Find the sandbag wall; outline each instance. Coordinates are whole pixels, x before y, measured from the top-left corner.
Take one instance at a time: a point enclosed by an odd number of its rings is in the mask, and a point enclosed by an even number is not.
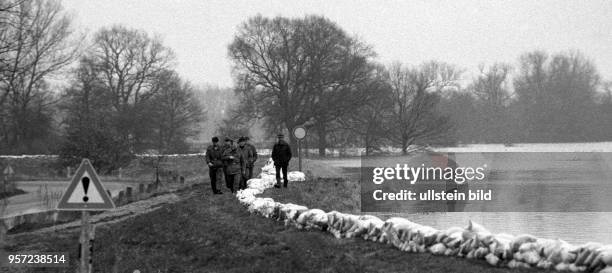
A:
[[[598,243],[587,243],[583,245],[573,245],[559,239],[554,240],[538,238],[530,235],[493,234],[482,226],[471,221],[464,227],[455,227],[443,230],[415,223],[403,218],[394,217],[384,221],[375,216],[346,214],[336,211],[326,212],[319,209],[312,209],[296,204],[275,202],[272,198],[255,197],[276,183],[273,163],[271,158],[263,168],[259,178],[250,179],[247,183],[247,189],[239,191],[236,195],[240,202],[248,207],[249,212],[254,213],[283,222],[301,229],[315,229],[331,233],[337,238],[359,238],[392,245],[400,250],[408,252],[428,252],[435,255],[456,256],[471,259],[483,259],[495,267],[553,269],[559,271],[612,273],[612,245],[605,245]],[[289,172],[288,181],[305,181],[305,175],[300,172]]]

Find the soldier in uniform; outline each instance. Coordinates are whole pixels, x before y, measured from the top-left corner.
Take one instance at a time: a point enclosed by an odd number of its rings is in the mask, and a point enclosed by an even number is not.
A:
[[[255,146],[250,142],[250,138],[247,136],[245,136],[246,144],[244,144],[252,150],[253,158],[253,160],[251,165],[252,165],[257,161],[258,157],[257,150]],[[251,172],[251,176],[252,178],[252,174]]]
[[[238,151],[243,157],[245,161],[245,166],[244,171],[242,174],[242,178],[239,189],[245,189],[247,181],[252,178],[253,166],[256,159],[256,154],[254,154],[253,149],[248,146],[247,142],[248,138],[246,137],[240,137],[238,143]]]
[[[233,194],[237,190],[236,187],[239,187],[242,179],[242,175],[244,174],[244,170],[246,166],[246,161],[244,157],[240,152],[237,145],[230,139],[225,143],[229,142],[229,148],[226,149],[223,154],[223,158],[226,163],[226,171],[227,169],[226,178],[226,185],[230,190]]]
[[[284,180],[284,187],[286,188],[288,183],[287,170],[288,165],[290,160],[292,156],[291,149],[290,145],[284,140],[284,134],[277,134],[278,142],[273,146],[272,153],[272,159],[273,159],[276,171],[276,180],[277,182],[275,186],[277,188],[281,188],[281,182],[280,184],[281,176],[280,178],[281,170]]]
[[[227,161],[224,159],[222,160],[223,164],[223,177],[226,185],[228,189],[230,189],[228,185],[229,185],[228,181],[229,179],[227,173],[228,175],[227,168]],[[225,136],[224,143],[221,147],[222,153],[222,157],[224,153],[224,152],[231,147],[232,139],[228,137],[226,137]]]
[[[209,168],[209,175],[211,183],[211,187],[214,194],[222,194],[222,192],[217,189],[217,178],[220,174],[224,165],[222,159],[223,151],[219,144],[219,140],[216,136],[212,138],[212,145],[208,146],[206,152],[206,162]]]

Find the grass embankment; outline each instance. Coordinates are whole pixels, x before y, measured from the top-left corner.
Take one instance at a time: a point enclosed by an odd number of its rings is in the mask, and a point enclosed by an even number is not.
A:
[[[142,272],[528,272],[532,271],[493,268],[484,262],[451,257],[440,257],[427,254],[404,253],[387,245],[356,239],[335,239],[331,234],[319,231],[303,231],[257,215],[250,215],[232,194],[212,195],[208,182],[183,190],[183,192],[193,191],[195,195],[177,203],[166,206],[156,211],[141,215],[123,222],[97,227],[94,251],[94,272],[133,272],[136,268]],[[328,210],[334,209],[346,212],[357,212],[358,204],[354,184],[343,179],[322,178],[301,182],[291,183],[287,189],[269,189],[265,194],[283,202],[290,202]],[[5,272],[74,272],[78,246],[78,231],[40,235],[25,234],[14,236],[6,250],[14,252],[27,250],[50,251],[68,251],[73,264],[72,268],[58,269],[19,269]]]
[[[208,185],[198,185],[190,190],[199,192],[195,196],[152,212],[123,222],[97,228],[94,252],[95,272],[133,272],[136,268],[143,272],[522,272],[518,270],[492,268],[483,262],[447,257],[439,257],[428,254],[410,254],[399,251],[389,246],[357,239],[336,239],[328,233],[317,231],[302,231],[292,227],[285,227],[282,223],[251,214],[230,194],[212,195]],[[5,250],[12,251],[34,250],[43,251],[69,251],[72,262],[76,261],[78,232],[34,236],[25,234],[12,239],[20,246],[10,246]],[[47,269],[25,269],[11,272],[74,272],[74,268]],[[307,182],[302,187],[296,183],[293,188],[307,190]],[[292,188],[278,190],[277,195]],[[324,180],[319,180],[320,186],[325,184]],[[327,184],[334,184],[335,180],[329,180]],[[339,188],[349,184],[341,183]]]

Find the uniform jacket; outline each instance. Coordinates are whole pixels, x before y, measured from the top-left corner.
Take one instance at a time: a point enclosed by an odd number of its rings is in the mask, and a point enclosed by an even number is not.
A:
[[[274,162],[275,165],[284,165],[288,164],[292,156],[291,149],[288,143],[283,140],[281,140],[274,145],[272,151],[272,158]]]
[[[246,143],[245,146],[250,148],[252,151],[252,157],[249,161],[250,164],[249,167],[252,167],[257,160],[258,158],[257,150],[255,146],[249,143]]]
[[[229,175],[241,174],[244,173],[246,165],[246,161],[244,157],[237,147],[228,147],[223,153],[223,159],[225,163],[226,167],[226,174]]]
[[[208,164],[212,162],[213,166],[208,165],[212,168],[219,168],[223,166],[223,162],[222,160],[223,154],[223,150],[221,146],[217,145],[211,145],[207,147],[205,158],[206,156],[206,163]]]

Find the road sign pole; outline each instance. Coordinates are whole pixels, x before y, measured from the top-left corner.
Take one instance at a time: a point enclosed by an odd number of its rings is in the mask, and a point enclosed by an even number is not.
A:
[[[90,273],[89,262],[89,247],[90,240],[89,215],[89,211],[82,211],[82,217],[80,241],[80,257],[81,257],[77,273]]]
[[[302,159],[301,144],[301,140],[304,139],[306,135],[306,131],[304,127],[303,127],[300,126],[293,129],[293,136],[297,139],[298,143],[298,154],[299,170],[301,173],[302,169]]]
[[[298,157],[299,169],[300,173],[302,170],[302,160],[301,145],[301,141],[302,140],[298,139]]]

